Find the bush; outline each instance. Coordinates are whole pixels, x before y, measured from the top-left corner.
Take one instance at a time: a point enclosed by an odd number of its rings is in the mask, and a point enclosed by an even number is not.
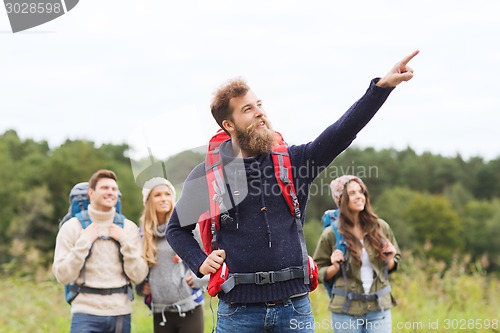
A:
[[[400,304],[392,310],[394,332],[499,332],[500,294],[500,283],[497,277],[485,274],[483,270],[467,256],[455,260],[449,265],[433,259],[425,260],[405,251],[401,266],[395,274],[391,275],[393,294]],[[39,274],[37,280],[33,277],[0,277],[0,312],[2,316],[0,323],[0,332],[68,332],[70,324],[70,307],[64,300],[63,286],[56,282],[48,270],[43,274]],[[316,324],[316,332],[332,332],[328,308],[328,298],[325,290],[320,286],[310,296]],[[133,303],[132,329],[135,333],[152,332],[152,319],[147,308],[138,296]],[[211,299],[207,295],[204,307],[205,331],[210,333],[213,325],[210,301],[215,315],[217,310],[217,299]],[[480,323],[484,328],[479,328]]]

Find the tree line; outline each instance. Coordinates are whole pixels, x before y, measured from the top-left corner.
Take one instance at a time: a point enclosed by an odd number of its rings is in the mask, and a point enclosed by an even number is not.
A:
[[[376,213],[391,224],[401,247],[418,253],[425,257],[430,257],[450,263],[459,256],[468,255],[483,269],[490,271],[500,270],[500,196],[500,157],[489,161],[476,157],[465,160],[460,156],[446,157],[429,153],[418,154],[410,148],[404,150],[361,148],[351,147],[339,156],[313,183],[306,218],[306,235],[309,251],[313,251],[322,228],[321,217],[324,211],[334,207],[329,191],[329,183],[333,178],[345,174],[356,174],[367,184]],[[50,148],[46,141],[37,142],[32,139],[21,139],[13,129],[0,134],[0,266],[3,273],[32,274],[37,267],[48,267],[52,260],[59,219],[67,213],[69,203],[68,194],[74,184],[87,180],[94,171],[103,168],[114,170],[119,179],[124,215],[137,223],[143,207],[139,180],[134,178],[126,144],[105,144],[98,146],[92,141],[68,140],[56,148]],[[186,151],[163,161],[163,166],[169,179],[181,190],[182,183],[193,167],[204,159],[202,152]]]

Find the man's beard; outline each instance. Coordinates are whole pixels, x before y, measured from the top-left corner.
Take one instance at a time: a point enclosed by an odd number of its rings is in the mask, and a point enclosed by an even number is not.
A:
[[[275,135],[268,120],[266,119],[260,119],[259,121],[255,122],[245,130],[240,130],[237,126],[236,129],[237,143],[241,149],[247,152],[250,156],[254,156],[270,152],[275,142]],[[267,127],[262,129],[257,129],[257,125],[260,124],[261,120],[263,121]]]

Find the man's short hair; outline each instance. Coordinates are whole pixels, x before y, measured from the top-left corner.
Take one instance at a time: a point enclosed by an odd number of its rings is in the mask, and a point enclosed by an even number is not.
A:
[[[232,112],[234,111],[229,108],[229,103],[232,98],[244,96],[250,89],[250,88],[243,79],[238,77],[230,80],[219,88],[215,93],[211,105],[211,112],[215,120],[219,126],[224,130],[222,122],[227,119],[232,120]]]
[[[107,178],[115,180],[117,183],[117,177],[115,173],[113,171],[109,170],[102,169],[97,171],[91,176],[91,177],[89,181],[89,188],[91,188],[95,191],[97,183],[100,179]]]

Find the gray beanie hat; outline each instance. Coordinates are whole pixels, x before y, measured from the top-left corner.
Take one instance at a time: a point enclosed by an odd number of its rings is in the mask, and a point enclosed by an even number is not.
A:
[[[154,188],[160,185],[166,185],[170,190],[172,194],[174,202],[175,202],[176,198],[176,192],[174,187],[167,179],[160,177],[155,177],[151,179],[145,182],[145,183],[142,190],[143,200],[143,204],[145,205],[150,193],[153,189]]]

